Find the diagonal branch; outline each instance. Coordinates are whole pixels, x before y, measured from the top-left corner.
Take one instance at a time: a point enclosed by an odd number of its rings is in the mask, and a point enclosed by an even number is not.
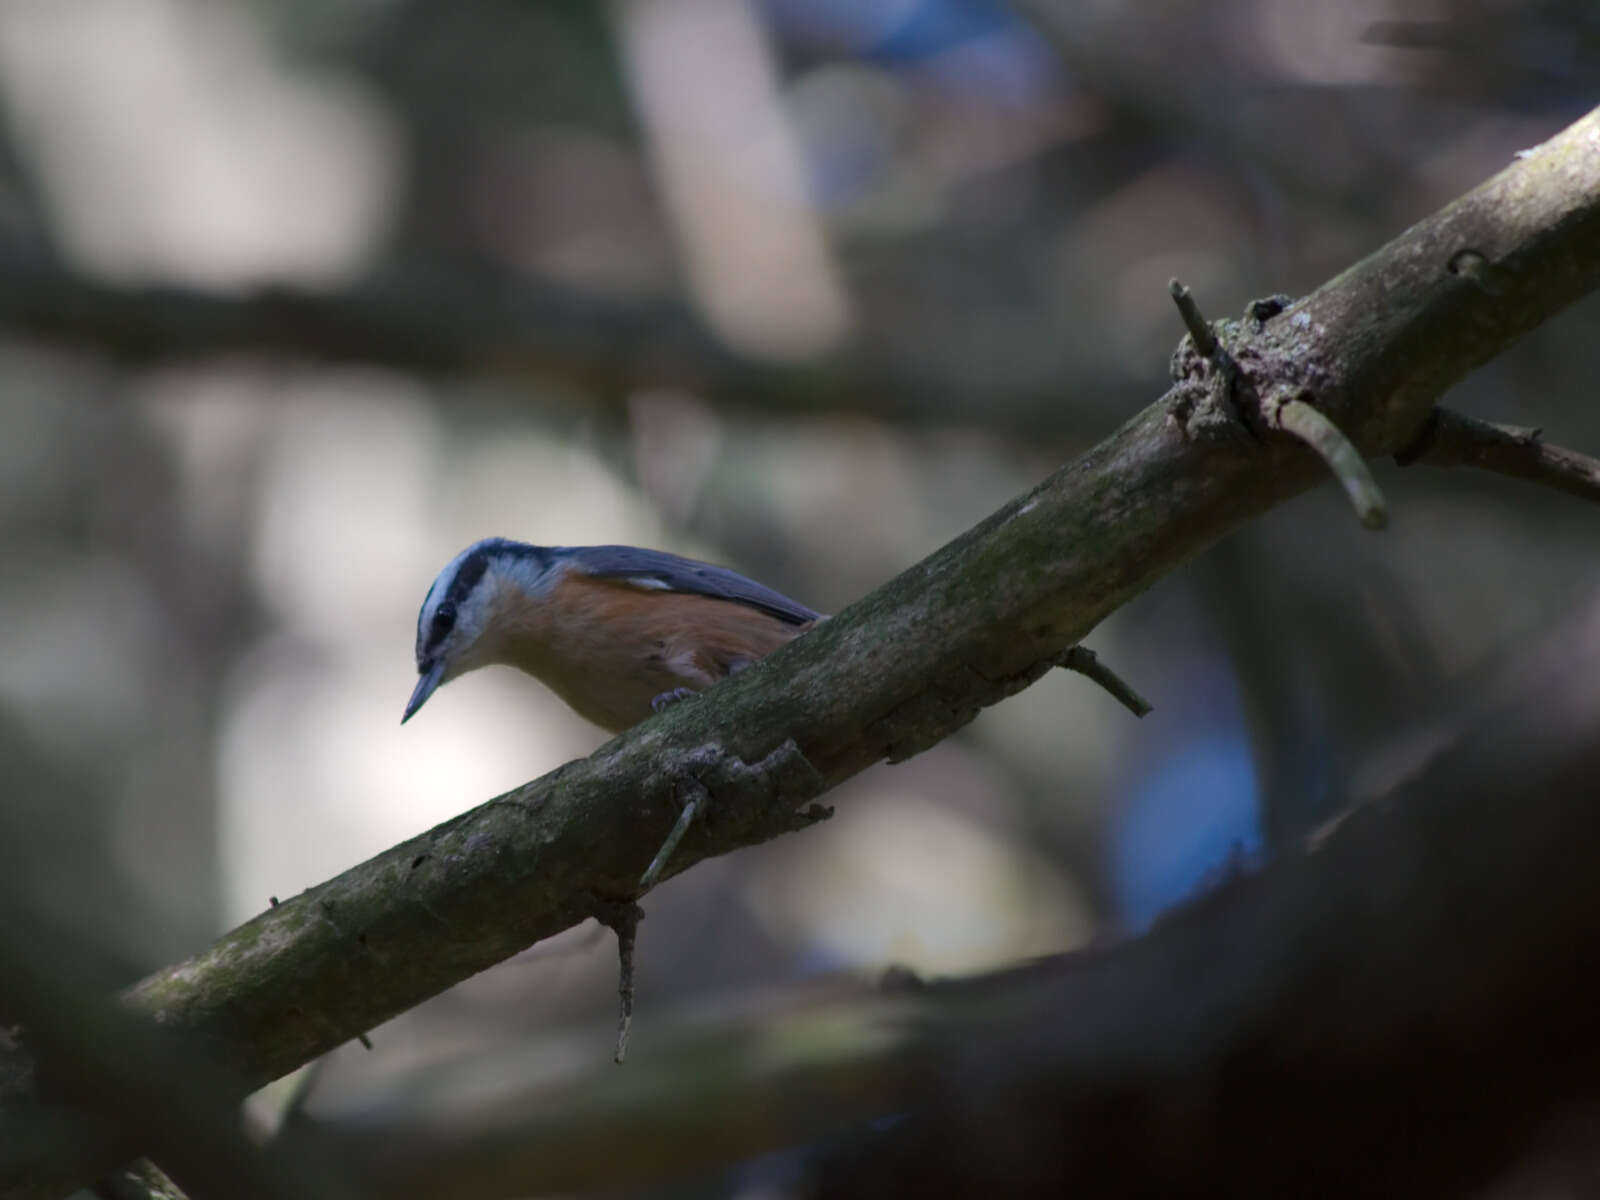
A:
[[[718,803],[682,840],[666,873],[795,828],[798,807],[880,759],[899,761],[947,737],[982,709],[1034,682],[1107,614],[1238,524],[1321,481],[1320,465],[1295,445],[1254,440],[1238,428],[1206,364],[1179,359],[1174,389],[1092,450],[872,594],[749,670],[614,739],[596,752],[441,825],[257,917],[194,958],[148,977],[125,996],[172,1031],[206,1039],[239,1074],[241,1088],[265,1082],[533,943],[629,897],[678,815],[667,790],[672,779],[697,777]],[[1365,454],[1390,454],[1413,439],[1441,393],[1475,366],[1600,282],[1600,109],[1301,301],[1266,319],[1220,323],[1217,334],[1243,372],[1242,395],[1309,394]],[[48,1196],[99,1167],[114,1149],[90,1131],[72,1153],[41,1163],[26,1140],[0,1142],[0,1195]],[[0,1129],[39,1110],[18,1064],[0,1061]],[[1468,250],[1481,265],[1469,274],[1452,268]]]
[[[806,985],[758,1016],[709,1030],[689,1022],[622,1074],[601,1063],[553,1072],[541,1043],[465,1061],[393,1089],[381,1109],[296,1131],[326,1157],[360,1170],[388,1200],[618,1191],[704,1176],[733,1162],[804,1145],[832,1176],[819,1194],[1364,1196],[1465,1195],[1539,1135],[1540,1123],[1576,1097],[1592,1103],[1600,1089],[1600,1031],[1591,1014],[1600,971],[1600,878],[1583,850],[1600,839],[1600,808],[1590,800],[1600,760],[1600,594],[1594,596],[1478,691],[1480,706],[1441,753],[1394,795],[1348,814],[1335,831],[1168,914],[1149,935],[982,976],[875,993],[859,984]],[[877,1136],[839,1138],[899,1113]]]
[[[1489,423],[1443,407],[1437,408],[1417,439],[1395,456],[1402,467],[1419,463],[1446,468],[1468,465],[1510,476],[1592,501],[1600,501],[1600,460],[1543,440],[1542,431]]]
[[[5,1021],[19,1023],[30,1049],[42,1056],[46,1086],[54,1095],[72,1097],[140,1146],[199,1196],[228,1196],[243,1200],[351,1200],[357,1193],[330,1174],[331,1161],[312,1163],[258,1147],[242,1129],[233,1100],[234,1081],[211,1067],[193,1044],[173,1043],[155,1023],[115,1003],[102,986],[108,971],[101,955],[17,894],[10,883],[0,879],[0,987]],[[148,1164],[104,1182],[105,1188],[125,1194],[142,1186],[147,1194],[162,1194],[161,1171]]]

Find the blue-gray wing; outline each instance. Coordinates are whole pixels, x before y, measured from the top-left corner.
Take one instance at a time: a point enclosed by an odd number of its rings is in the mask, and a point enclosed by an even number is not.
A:
[[[788,624],[801,625],[820,619],[820,614],[770,588],[729,569],[657,550],[615,545],[563,548],[557,551],[579,570],[594,577],[615,579],[642,588],[702,595],[743,604],[764,612]]]

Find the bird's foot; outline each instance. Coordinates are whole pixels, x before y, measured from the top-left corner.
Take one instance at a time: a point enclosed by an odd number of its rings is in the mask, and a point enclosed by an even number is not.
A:
[[[695,690],[687,687],[680,687],[659,694],[652,698],[650,704],[653,712],[659,713],[668,707],[674,704],[698,694]]]

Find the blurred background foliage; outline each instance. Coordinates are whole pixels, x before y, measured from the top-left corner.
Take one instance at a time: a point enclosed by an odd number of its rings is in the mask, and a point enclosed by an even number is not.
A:
[[[1306,291],[1586,110],[1600,82],[1600,10],[1582,0],[1100,0],[615,0],[296,0],[6,0],[0,7],[0,299],[25,312],[35,276],[4,263],[59,266],[90,291],[182,284],[230,305],[269,287],[346,297],[359,308],[380,284],[449,331],[482,327],[530,296],[619,360],[596,372],[479,350],[452,370],[414,371],[402,346],[355,352],[113,353],[65,317],[53,335],[0,327],[0,753],[6,868],[37,904],[91,932],[132,976],[413,833],[599,745],[600,736],[528,679],[495,669],[457,682],[402,731],[416,607],[439,565],[476,537],[661,545],[733,564],[813,605],[836,612],[1097,440],[1161,392],[1179,328],[1164,286],[1179,275],[1217,317],[1258,296]],[[640,949],[638,1055],[661,1013],[730,1011],[770,988],[834,973],[971,971],[1140,926],[1230,862],[1304,833],[1350,798],[1383,790],[1397,768],[1393,737],[1419,716],[1468,702],[1475,680],[1594,585],[1594,517],[1575,502],[1497,478],[1385,468],[1393,528],[1366,535],[1329,486],[1248,527],[1128,607],[1090,640],[1157,708],[1140,724],[1077,678],[1048,678],[910,764],[871,771],[844,788],[828,826],[698,868],[652,896]],[[594,1061],[608,1050],[615,966],[609,942],[580,929],[485,974],[374,1033],[376,1052],[341,1051],[319,1081],[312,1111],[360,1113],[426,1078],[418,1069],[523,1045],[543,1065]],[[1591,450],[1600,447],[1600,345],[1591,301],[1481,370],[1451,402]]]

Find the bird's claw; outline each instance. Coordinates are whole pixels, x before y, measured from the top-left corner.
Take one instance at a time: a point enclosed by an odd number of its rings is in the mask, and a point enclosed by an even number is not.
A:
[[[697,694],[696,690],[686,687],[680,687],[659,694],[652,698],[650,703],[652,711],[658,713],[675,703],[691,697]]]

